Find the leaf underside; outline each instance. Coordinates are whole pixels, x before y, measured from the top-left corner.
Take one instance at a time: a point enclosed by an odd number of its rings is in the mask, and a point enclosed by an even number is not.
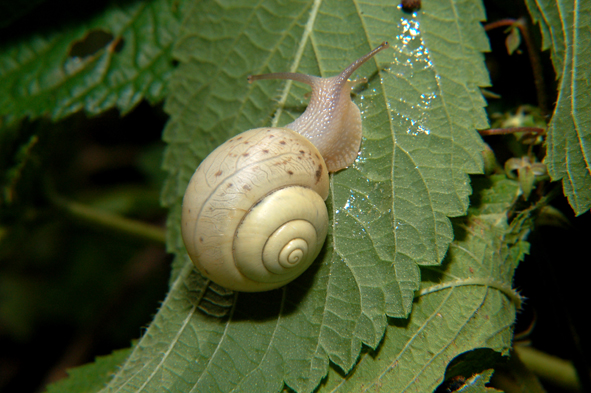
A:
[[[591,206],[591,113],[589,109],[591,102],[591,56],[591,4],[586,1],[558,0],[527,0],[527,4],[534,21],[539,23],[543,38],[543,49],[551,48],[553,64],[557,75],[560,79],[558,99],[555,110],[548,128],[547,142],[547,155],[544,160],[552,180],[562,180],[564,192],[576,215],[584,214]]]

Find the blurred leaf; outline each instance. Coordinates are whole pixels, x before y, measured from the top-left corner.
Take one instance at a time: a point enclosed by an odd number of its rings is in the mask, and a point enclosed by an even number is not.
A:
[[[529,367],[537,362],[528,362],[527,367],[520,358],[519,352],[516,348],[523,347],[518,344],[516,344],[511,354],[508,362],[498,367],[493,378],[493,384],[500,389],[507,392],[517,391],[525,393],[544,393],[546,392],[538,379]]]
[[[533,189],[538,177],[542,178],[547,177],[547,169],[544,164],[536,162],[532,163],[531,158],[527,156],[525,156],[518,158],[510,158],[505,163],[505,171],[507,176],[514,179],[516,177],[513,171],[517,169],[517,178],[519,181],[520,187],[523,193],[524,200],[528,200],[530,194]]]
[[[534,187],[535,179],[535,174],[530,166],[524,166],[518,170],[518,177],[521,189],[523,191],[523,195],[524,199],[528,199]]]
[[[548,205],[543,207],[540,212],[539,216],[537,217],[536,224],[538,226],[544,226],[544,225],[557,227],[567,229],[571,227],[571,224],[568,218],[559,210],[553,207]]]
[[[144,98],[153,103],[164,99],[166,84],[173,70],[171,53],[173,41],[177,38],[185,0],[153,0],[142,2],[114,1],[102,12],[90,18],[64,24],[50,31],[38,31],[0,45],[0,116],[9,124],[26,116],[34,118],[48,113],[54,121],[82,109],[94,115],[116,106],[121,112],[128,112]],[[85,54],[73,52],[75,46],[85,43],[89,36],[98,33],[112,38],[91,52]]]
[[[507,36],[505,42],[507,50],[509,55],[512,55],[515,50],[517,50],[521,43],[521,38],[518,27],[511,27],[510,32]]]
[[[581,391],[582,387],[576,369],[573,365],[572,361],[553,356],[536,349],[528,346],[516,345],[514,349],[516,359],[512,359],[512,368],[513,374],[519,374],[512,376],[523,385],[528,382],[528,388],[527,392],[537,393],[543,391],[537,378],[536,375],[547,381],[551,381],[553,386],[559,386],[568,391]],[[526,368],[527,363],[527,369],[520,373],[521,370]]]

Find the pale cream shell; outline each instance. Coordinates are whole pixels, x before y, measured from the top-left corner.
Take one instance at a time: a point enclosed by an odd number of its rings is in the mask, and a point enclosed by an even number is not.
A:
[[[218,284],[230,289],[241,291],[265,291],[283,286],[297,277],[312,263],[322,248],[328,227],[328,215],[324,201],[328,195],[329,181],[326,164],[315,146],[305,138],[293,131],[285,128],[259,128],[244,132],[222,144],[207,157],[196,170],[185,193],[182,210],[182,235],[190,258],[202,274]],[[279,247],[268,239],[281,241]]]

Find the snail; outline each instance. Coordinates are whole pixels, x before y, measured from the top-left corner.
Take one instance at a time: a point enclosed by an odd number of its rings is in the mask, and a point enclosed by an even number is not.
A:
[[[182,214],[182,236],[190,258],[201,273],[215,283],[232,290],[251,292],[267,291],[286,285],[306,270],[318,255],[326,238],[328,226],[328,214],[325,202],[329,188],[328,172],[336,172],[352,164],[358,153],[361,140],[361,117],[358,107],[351,101],[350,90],[357,81],[347,81],[353,72],[378,52],[389,46],[385,42],[354,62],[337,76],[324,78],[294,73],[277,73],[249,76],[249,82],[264,79],[289,79],[309,84],[312,88],[310,102],[302,115],[284,127],[264,127],[246,131],[226,141],[203,160],[191,178],[183,199]]]

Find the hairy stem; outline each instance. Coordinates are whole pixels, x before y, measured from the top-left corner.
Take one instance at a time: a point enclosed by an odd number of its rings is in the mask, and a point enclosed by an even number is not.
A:
[[[503,135],[512,134],[520,132],[524,132],[533,134],[537,134],[539,135],[545,133],[546,130],[544,128],[534,127],[512,127],[508,128],[494,128],[482,130],[479,130],[479,134],[483,136],[498,135]]]

